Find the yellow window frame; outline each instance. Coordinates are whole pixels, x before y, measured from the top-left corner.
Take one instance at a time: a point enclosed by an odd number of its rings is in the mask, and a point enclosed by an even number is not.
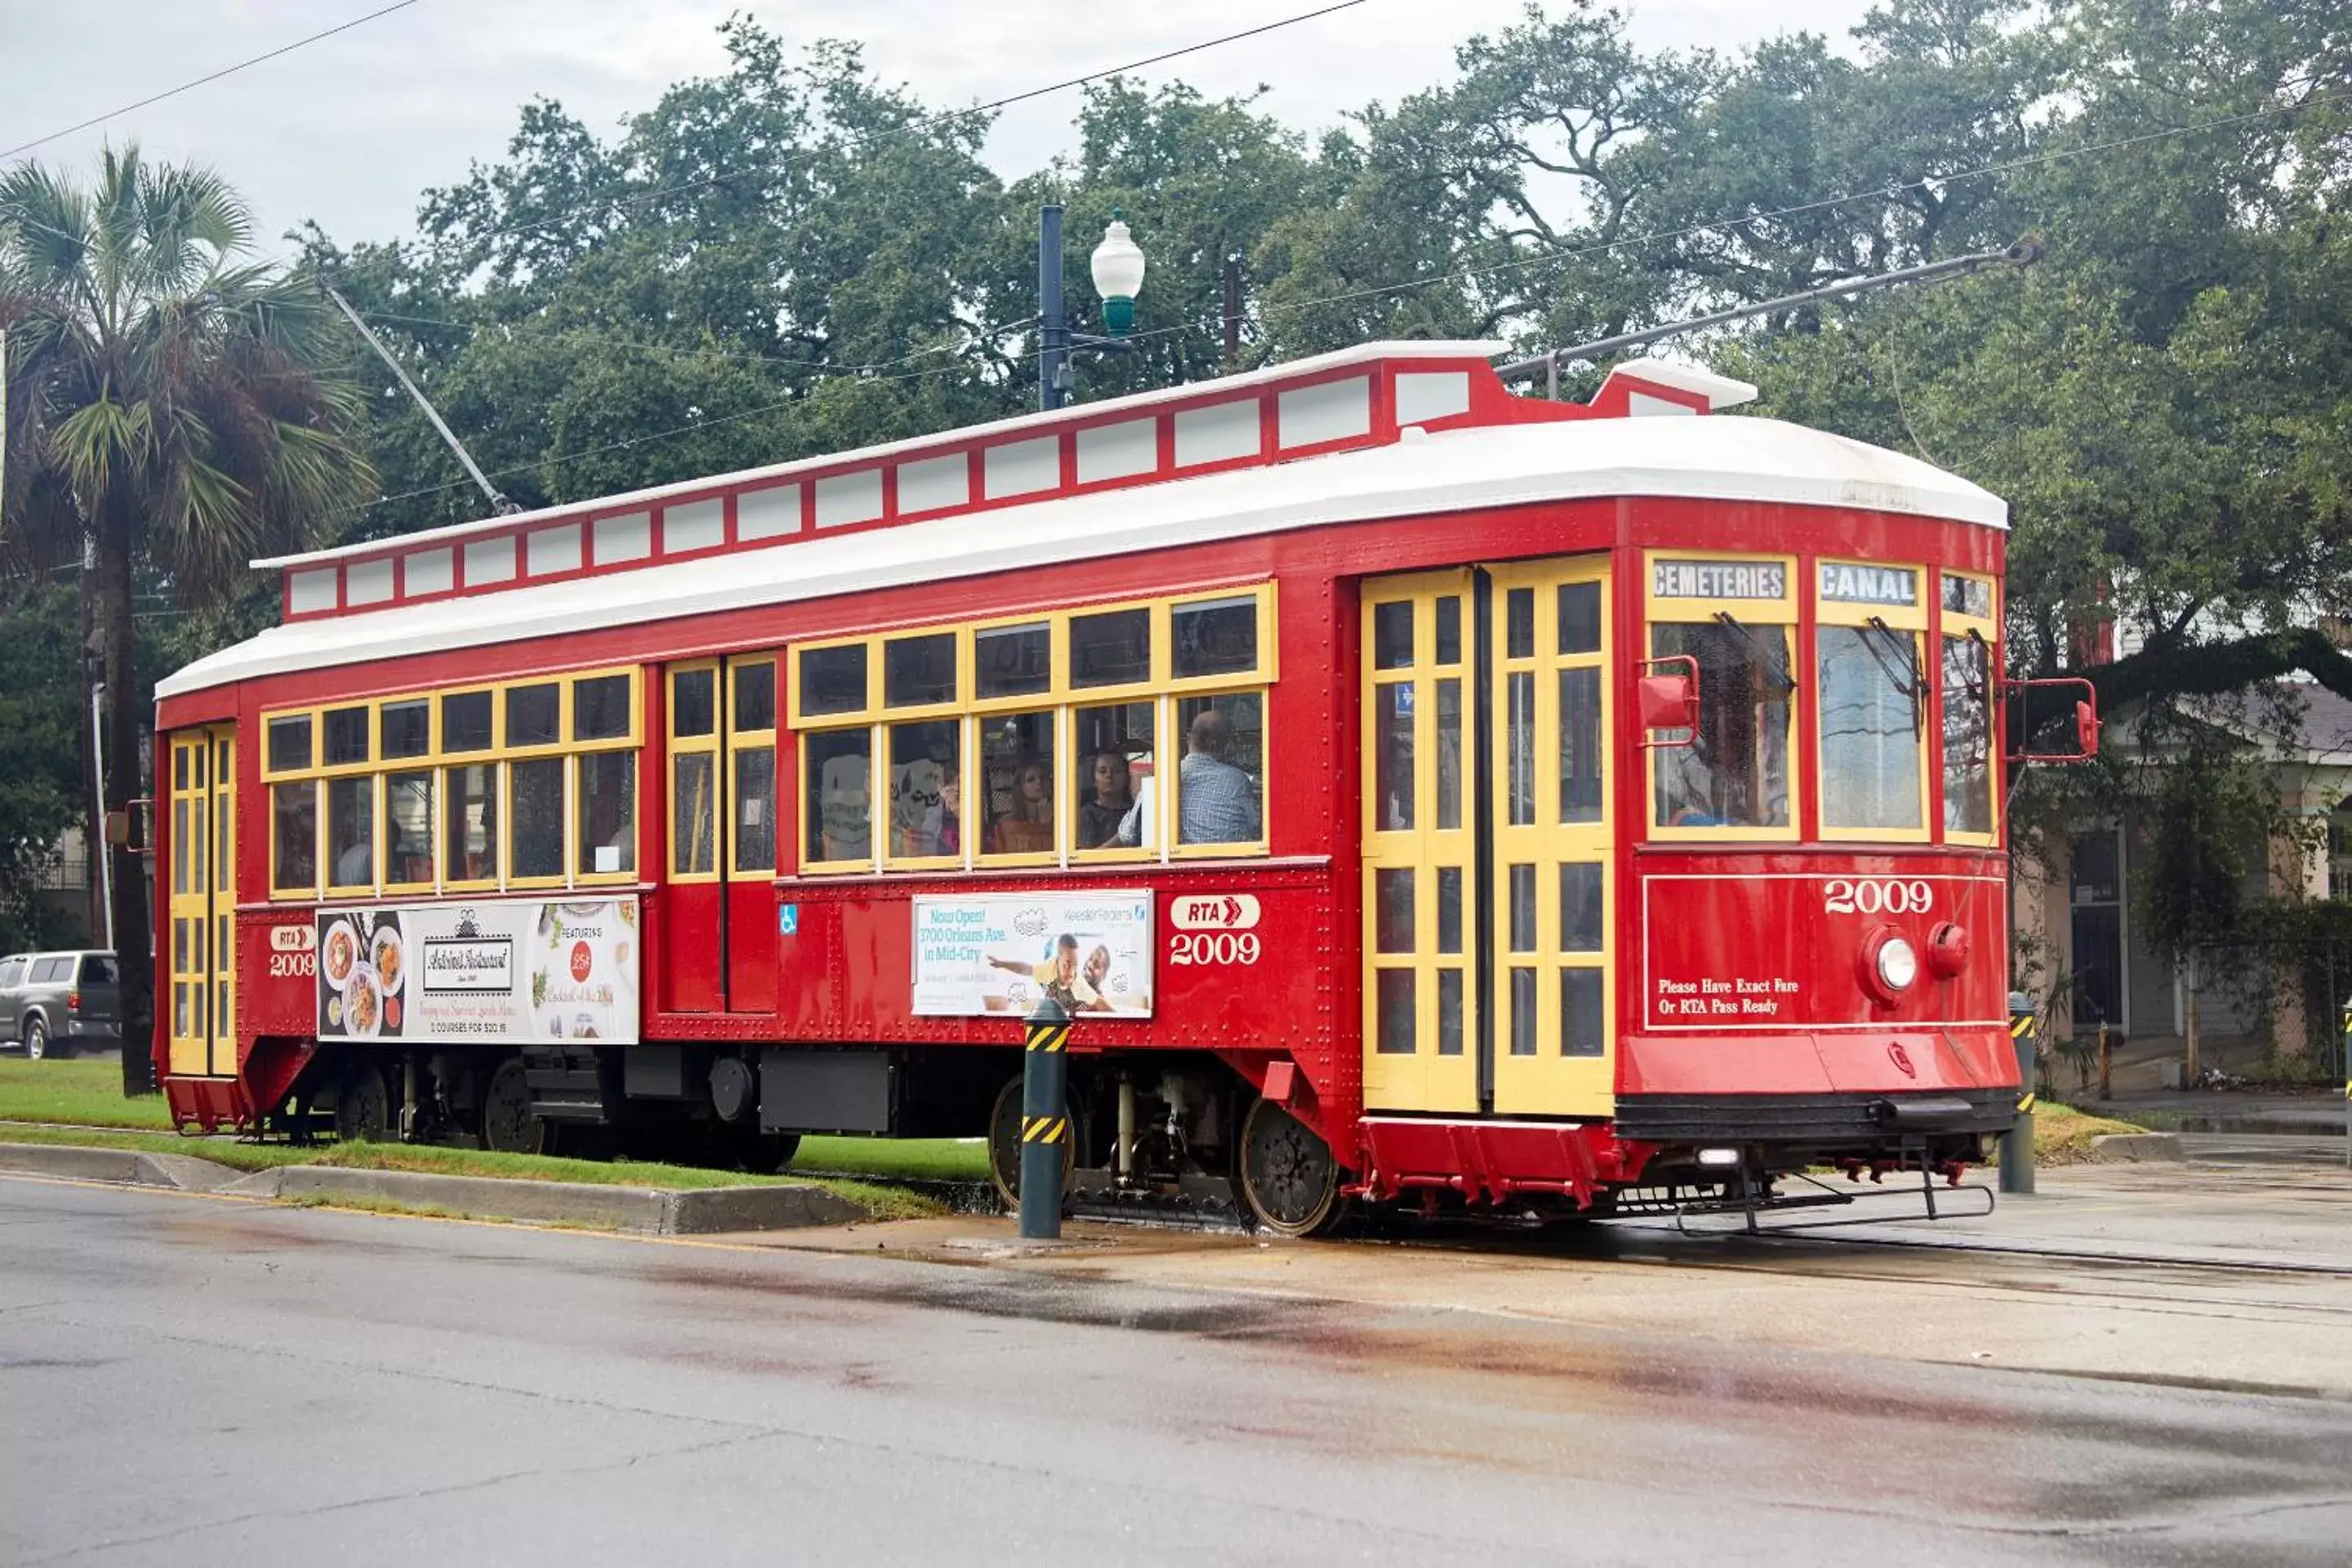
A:
[[[730,692],[725,689],[719,660],[712,658],[670,664],[665,670],[665,847],[668,881],[681,885],[710,884],[721,880],[719,856],[723,847],[719,828],[723,791],[720,779],[721,740]],[[712,860],[709,871],[682,871],[677,830],[677,760],[692,755],[709,759],[711,782]],[[712,722],[709,733],[681,736],[677,728],[677,689],[681,677],[709,675],[712,688]]]
[[[324,898],[330,900],[361,896],[373,896],[380,890],[383,868],[383,789],[381,776],[369,770],[346,769],[323,772],[318,797],[321,851],[319,866]],[[364,776],[371,786],[370,827],[373,843],[372,879],[364,883],[345,884],[336,881],[337,869],[329,858],[334,854],[331,835],[328,831],[332,784]]]
[[[1804,689],[1810,692],[1816,757],[1825,775],[1829,737],[1821,732],[1827,717],[1820,698],[1819,631],[1824,627],[1860,628],[1878,623],[1910,638],[1915,664],[1923,684],[1931,688],[1936,682],[1927,661],[1928,595],[1940,591],[1925,563],[1885,563],[1827,556],[1816,559],[1807,579],[1814,598],[1816,645]],[[1932,839],[1935,826],[1928,821],[1928,767],[1937,761],[1935,746],[1930,745],[1927,697],[1921,694],[1916,771],[1918,828],[1887,828],[1833,824],[1827,819],[1828,795],[1822,786],[1822,840],[1925,844]],[[1829,598],[1822,579],[1824,569],[1856,568],[1907,574],[1915,591],[1909,604]]]
[[[320,858],[323,824],[323,791],[320,780],[314,776],[288,774],[264,783],[264,807],[268,821],[268,876],[272,901],[318,901],[323,883],[324,874]],[[314,871],[313,880],[306,886],[288,886],[278,883],[278,825],[277,808],[278,789],[307,788],[311,794],[311,856]]]
[[[1153,790],[1152,826],[1147,842],[1087,848],[1076,847],[1075,838],[1078,803],[1075,795],[1067,805],[1067,842],[1072,846],[1069,861],[1075,865],[1157,863],[1164,858],[1163,849],[1171,843],[1172,785]],[[1143,700],[1153,710],[1152,779],[1173,779],[1169,734],[1174,710],[1172,697],[1161,693]],[[1137,706],[1136,698],[1093,701],[1091,689],[1081,697],[1075,694],[1062,705],[1074,763],[1077,713],[1084,708]],[[1181,745],[1174,753],[1181,763]]]
[[[1786,747],[1789,802],[1786,826],[1667,826],[1654,821],[1660,748],[1644,747],[1643,795],[1641,816],[1646,839],[1654,842],[1795,842],[1801,837],[1807,791],[1800,740],[1812,705],[1802,672],[1804,655],[1800,634],[1800,562],[1794,553],[1658,549],[1646,552],[1643,557],[1643,618],[1639,630],[1638,655],[1625,662],[1630,675],[1638,676],[1642,660],[1652,657],[1654,629],[1661,624],[1711,624],[1718,613],[1727,613],[1745,624],[1779,627],[1787,631],[1788,673],[1795,686],[1789,695],[1790,710]],[[1780,565],[1782,572],[1780,597],[1710,597],[1657,594],[1656,566],[1666,560]]]
[[[565,764],[567,835],[567,885],[574,887],[632,885],[641,879],[641,869],[635,865],[642,842],[641,811],[644,800],[642,749],[601,743],[567,749],[564,754]],[[579,870],[576,863],[584,846],[579,816],[586,800],[583,773],[591,759],[624,751],[628,755],[630,815],[628,828],[631,867],[610,871]]]
[[[450,781],[452,773],[468,767],[482,766],[492,770],[492,799],[500,813],[505,809],[504,763],[492,753],[484,752],[448,754],[436,764],[436,813],[440,837],[436,848],[437,890],[443,893],[464,891],[489,891],[501,889],[505,865],[506,824],[501,816],[498,824],[500,845],[491,858],[491,874],[482,878],[453,877],[447,838],[450,807],[454,795]]]
[[[1050,845],[1045,850],[991,851],[985,847],[990,824],[977,821],[968,813],[960,818],[968,827],[961,836],[965,857],[992,868],[1061,865],[1063,852],[1075,842],[1075,808],[1056,765],[1048,769],[1054,821]],[[1033,697],[1024,707],[992,707],[987,716],[999,718],[1019,714],[1044,714],[1051,724],[1055,759],[1067,758],[1075,726],[1067,704],[1055,704],[1042,697]],[[984,779],[984,762],[980,752],[984,720],[975,715],[967,742],[967,761],[960,792],[968,802]]]
[[[1940,609],[1941,636],[1965,638],[1973,630],[1986,648],[1988,683],[1996,689],[1988,694],[1988,772],[1991,778],[1990,831],[1981,834],[1948,829],[1940,820],[1934,825],[1944,842],[1980,847],[1997,847],[2003,826],[2003,791],[1999,786],[2000,759],[1994,747],[1998,739],[1997,690],[2001,675],[2000,630],[2002,607],[2000,581],[1988,574],[1939,569],[1934,573],[1933,591]],[[1989,615],[1979,616],[1943,605],[1944,584],[1955,580],[1979,584],[1987,589]],[[1939,721],[1943,705],[1951,700],[1942,675],[1942,650],[1940,644],[1934,651]],[[1939,771],[1943,765],[1943,732],[1938,722],[1931,759]]]
[[[877,781],[884,726],[867,721],[846,723],[813,725],[804,731],[796,730],[802,742],[796,746],[795,776],[799,786],[793,819],[796,832],[801,836],[795,846],[795,862],[804,874],[833,875],[878,872],[882,864],[880,851],[887,836],[887,823],[876,822]],[[825,858],[807,854],[811,841],[823,844],[822,812],[811,812],[811,748],[806,742],[810,737],[863,731],[866,741],[867,779],[866,783],[868,854],[853,858]]]
[[[724,869],[729,877],[764,874],[772,878],[776,874],[778,855],[772,853],[767,867],[749,868],[740,866],[739,854],[740,804],[738,800],[739,756],[765,750],[772,755],[771,796],[766,805],[772,844],[781,848],[781,778],[772,763],[778,747],[782,693],[779,690],[772,693],[771,712],[775,716],[766,727],[737,730],[733,722],[738,709],[737,691],[745,670],[766,668],[775,682],[783,679],[783,660],[770,653],[732,658],[727,662],[724,698],[727,704],[722,725],[726,742],[724,760],[726,773],[717,800],[725,808]]]
[[[929,705],[919,710],[894,710],[875,724],[874,749],[869,765],[869,832],[877,834],[880,865],[885,871],[939,871],[968,868],[972,852],[969,820],[962,813],[972,797],[971,769],[976,722],[967,716]],[[955,854],[930,856],[902,855],[893,847],[893,824],[888,808],[895,797],[876,786],[888,777],[890,731],[900,725],[952,723],[956,726],[958,752],[959,849]]]
[[[1173,753],[1173,763],[1167,766],[1168,789],[1154,792],[1167,803],[1161,808],[1162,844],[1168,859],[1223,858],[1265,855],[1271,837],[1268,781],[1274,771],[1274,736],[1270,718],[1269,688],[1255,685],[1211,687],[1188,681],[1182,689],[1167,693],[1166,713],[1171,732],[1170,742],[1161,750]],[[1181,821],[1181,765],[1190,745],[1179,721],[1184,699],[1209,700],[1222,696],[1251,696],[1258,700],[1262,737],[1259,772],[1255,779],[1260,826],[1258,836],[1254,840],[1188,845],[1177,841]]]
[[[436,892],[443,884],[443,810],[444,781],[441,769],[425,758],[406,758],[383,769],[379,782],[379,866],[383,892],[412,895]],[[434,876],[423,881],[394,880],[390,858],[392,784],[394,777],[422,773],[429,779],[433,801],[427,829]]]

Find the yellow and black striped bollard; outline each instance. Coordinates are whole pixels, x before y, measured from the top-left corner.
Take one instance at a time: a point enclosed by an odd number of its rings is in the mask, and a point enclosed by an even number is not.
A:
[[[1024,1239],[1057,1239],[1061,1233],[1065,1150],[1072,1135],[1068,1113],[1066,1045],[1072,1026],[1063,1009],[1048,998],[1025,1019],[1018,1234]]]
[[[2003,1194],[2031,1194],[2034,1192],[2034,1108],[2036,1101],[2038,1056],[2035,1014],[2031,997],[2025,993],[2012,992],[2010,996],[2010,1023],[2020,1074],[2020,1094],[2011,1128],[2000,1136],[1999,1186]]]

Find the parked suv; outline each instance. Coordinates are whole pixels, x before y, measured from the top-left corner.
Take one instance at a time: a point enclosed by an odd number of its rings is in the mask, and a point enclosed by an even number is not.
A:
[[[0,1042],[21,1043],[33,1060],[50,1056],[69,1057],[80,1047],[118,1047],[121,1044],[118,965],[111,952],[77,951],[11,955],[0,960]]]

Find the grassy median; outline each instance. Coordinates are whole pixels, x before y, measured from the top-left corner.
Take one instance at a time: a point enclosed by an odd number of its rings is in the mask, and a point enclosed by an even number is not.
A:
[[[504,1154],[430,1145],[374,1144],[303,1148],[176,1136],[162,1096],[123,1097],[115,1062],[0,1059],[0,1123],[57,1123],[57,1136],[37,1135],[41,1129],[0,1126],[0,1141],[65,1142],[95,1141],[63,1129],[101,1129],[139,1135],[131,1141],[104,1140],[106,1145],[197,1155],[247,1171],[302,1163],[482,1175],[686,1188],[742,1184],[761,1180],[740,1173],[635,1160],[598,1161]],[[804,1140],[793,1168],[876,1181],[981,1181],[988,1178],[984,1148],[978,1141],[817,1137]]]

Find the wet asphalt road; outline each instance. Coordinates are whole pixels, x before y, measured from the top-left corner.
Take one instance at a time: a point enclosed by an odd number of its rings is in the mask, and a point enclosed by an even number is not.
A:
[[[858,1256],[725,1248],[309,1211],[0,1178],[0,1563],[520,1564],[1316,1563],[1914,1563],[2343,1564],[2352,1547],[2352,1405],[1767,1348],[1507,1319],[1116,1285]]]

